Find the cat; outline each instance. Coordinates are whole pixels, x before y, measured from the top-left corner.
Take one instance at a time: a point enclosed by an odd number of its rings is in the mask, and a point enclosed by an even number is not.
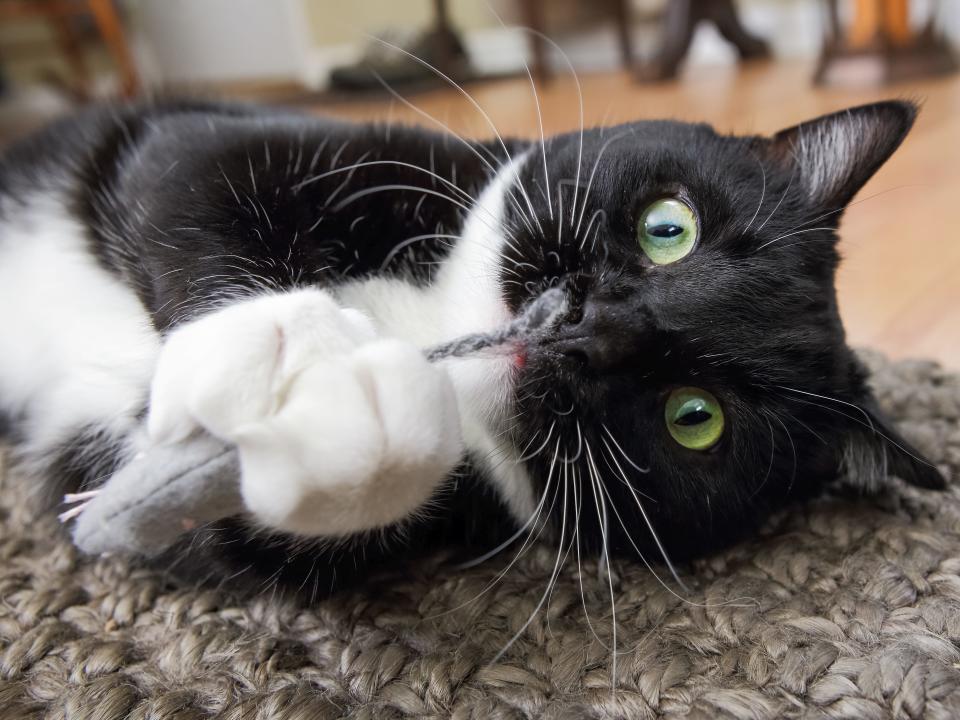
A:
[[[17,458],[54,496],[70,488],[94,487],[142,449],[208,432],[238,448],[246,514],[195,531],[163,557],[177,573],[214,582],[269,581],[316,599],[425,550],[447,547],[488,550],[528,535],[585,553],[608,553],[670,562],[708,552],[750,534],[772,511],[817,492],[839,476],[868,489],[889,473],[923,488],[943,488],[944,478],[880,415],[865,370],[847,345],[836,301],[837,227],[847,203],[904,139],[917,113],[910,102],[886,101],[820,117],[768,136],[723,136],[704,124],[648,120],[535,140],[470,141],[454,134],[392,124],[354,124],[281,110],[225,103],[174,100],[94,106],[8,148],[0,161],[0,403]],[[503,326],[548,287],[567,286],[570,308],[557,326],[535,342],[518,341],[507,353],[429,362],[422,351],[433,344]]]

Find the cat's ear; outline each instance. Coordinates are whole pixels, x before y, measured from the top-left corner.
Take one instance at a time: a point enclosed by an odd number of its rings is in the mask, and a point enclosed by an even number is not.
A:
[[[914,486],[934,490],[943,490],[946,486],[946,480],[937,468],[924,457],[922,453],[901,435],[877,406],[874,400],[869,397],[857,406],[860,411],[852,410],[850,414],[852,425],[848,436],[842,446],[842,469],[855,484],[869,490],[876,489],[886,476],[893,475]]]
[[[816,118],[779,132],[769,140],[767,148],[774,160],[795,173],[811,201],[821,207],[838,208],[845,205],[899,146],[912,126],[918,109],[913,103],[902,101],[886,101],[851,108]]]

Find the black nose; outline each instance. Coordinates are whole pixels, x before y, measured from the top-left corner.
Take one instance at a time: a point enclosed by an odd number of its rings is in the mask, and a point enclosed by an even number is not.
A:
[[[549,343],[551,348],[569,357],[577,359],[596,371],[611,371],[630,364],[643,350],[647,324],[642,315],[629,302],[617,299],[596,299],[588,298],[570,323],[563,323]]]

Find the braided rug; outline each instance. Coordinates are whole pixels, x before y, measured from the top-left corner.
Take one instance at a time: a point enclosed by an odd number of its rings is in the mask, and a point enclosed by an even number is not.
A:
[[[208,590],[178,587],[119,558],[85,560],[59,533],[55,519],[26,511],[27,479],[7,476],[0,487],[0,718],[140,719],[253,718],[287,719],[444,717],[481,719],[546,718],[960,718],[960,492],[926,493],[892,482],[888,493],[872,499],[825,498],[782,514],[756,539],[685,569],[688,603],[664,587],[641,565],[621,561],[614,566],[618,652],[614,690],[609,589],[595,562],[583,566],[584,600],[574,562],[560,577],[548,602],[502,659],[490,662],[537,608],[556,557],[546,546],[526,555],[494,588],[473,601],[506,564],[506,556],[469,571],[454,572],[436,560],[305,610],[267,595],[244,603]],[[960,476],[960,379],[924,362],[890,363],[870,355],[879,396],[907,436],[957,480]]]

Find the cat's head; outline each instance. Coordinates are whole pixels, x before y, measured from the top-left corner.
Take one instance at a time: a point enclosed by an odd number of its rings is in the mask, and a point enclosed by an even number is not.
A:
[[[904,102],[884,102],[828,115],[766,137],[721,136],[708,126],[671,122],[640,122],[557,137],[529,152],[506,212],[511,240],[503,254],[500,278],[508,305],[516,312],[551,284],[567,283],[574,302],[563,323],[541,342],[526,346],[516,378],[516,421],[511,431],[547,510],[569,537],[576,519],[582,545],[598,548],[605,534],[613,550],[659,554],[650,525],[671,556],[704,552],[741,535],[790,498],[806,496],[842,473],[870,482],[888,472],[918,486],[940,488],[944,479],[879,413],[861,365],[846,343],[833,285],[838,259],[836,230],[844,207],[901,142],[913,123],[916,107]]]

